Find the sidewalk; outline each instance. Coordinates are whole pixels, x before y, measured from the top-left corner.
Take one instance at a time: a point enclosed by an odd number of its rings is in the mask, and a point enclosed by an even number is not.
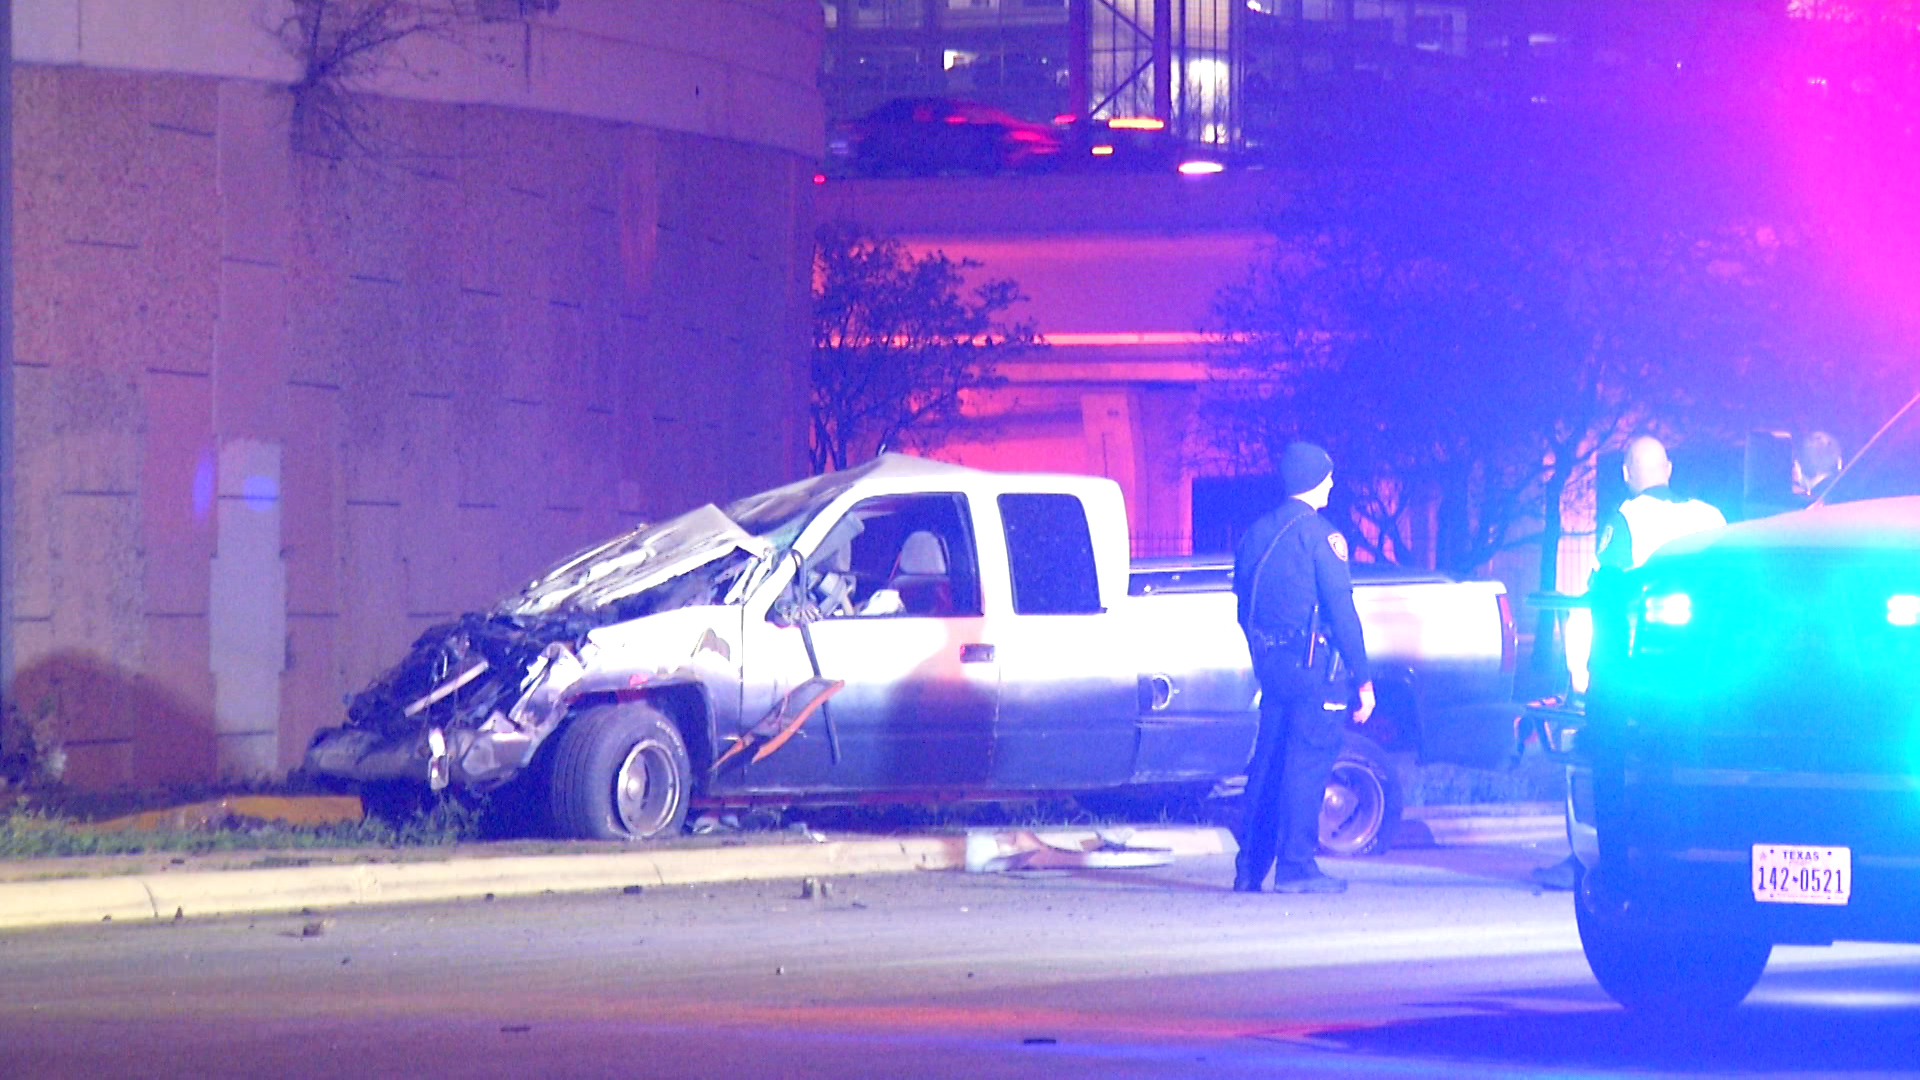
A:
[[[789,833],[731,837],[696,845],[631,849],[619,844],[509,844],[437,849],[225,853],[217,856],[123,856],[0,863],[0,930],[109,921],[141,921],[356,905],[440,901],[737,881],[961,870],[967,866],[968,833],[818,840]],[[1553,840],[1565,831],[1555,804],[1408,808],[1396,846],[1510,844]],[[1115,841],[1180,857],[1229,854],[1237,849],[1227,830],[1205,827],[987,830],[1002,849],[1043,844],[1057,851],[1110,848]]]

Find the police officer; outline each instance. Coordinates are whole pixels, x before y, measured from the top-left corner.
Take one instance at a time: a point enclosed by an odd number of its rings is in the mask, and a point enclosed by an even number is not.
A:
[[[1638,568],[1655,551],[1675,538],[1727,524],[1721,512],[1702,500],[1678,497],[1668,487],[1673,467],[1663,443],[1650,436],[1640,436],[1627,445],[1623,468],[1631,497],[1601,526],[1596,554],[1600,567],[1623,570]]]
[[[1792,465],[1792,490],[1802,505],[1810,504],[1825,494],[1837,476],[1843,464],[1839,443],[1830,433],[1816,430],[1805,433],[1795,442]]]
[[[1355,722],[1364,723],[1375,705],[1362,631],[1354,606],[1345,538],[1315,511],[1326,506],[1332,482],[1330,456],[1317,446],[1296,441],[1282,452],[1279,471],[1289,499],[1254,524],[1236,549],[1234,579],[1239,621],[1247,636],[1262,694],[1257,741],[1249,769],[1234,891],[1260,892],[1271,869],[1276,893],[1338,893],[1347,883],[1322,873],[1314,860],[1324,791],[1344,734],[1349,680],[1359,687]]]
[[[1727,524],[1720,511],[1702,500],[1678,497],[1669,487],[1673,465],[1662,442],[1650,436],[1640,436],[1627,445],[1623,469],[1630,496],[1601,526],[1597,541],[1595,582],[1604,574],[1638,569],[1659,547],[1686,535]],[[1593,621],[1591,611],[1571,611],[1564,631],[1571,690],[1584,699],[1590,680],[1589,664],[1593,646]],[[1534,870],[1533,880],[1548,888],[1570,890],[1577,886],[1581,865],[1571,855],[1559,864]],[[1572,785],[1575,769],[1568,767],[1568,783]],[[1597,591],[1590,582],[1589,595]]]

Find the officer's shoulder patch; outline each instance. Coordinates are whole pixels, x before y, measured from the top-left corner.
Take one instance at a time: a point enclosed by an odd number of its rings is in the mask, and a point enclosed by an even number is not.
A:
[[[1328,543],[1335,555],[1342,561],[1348,561],[1349,557],[1348,546],[1343,534],[1338,531],[1331,531],[1328,536]]]

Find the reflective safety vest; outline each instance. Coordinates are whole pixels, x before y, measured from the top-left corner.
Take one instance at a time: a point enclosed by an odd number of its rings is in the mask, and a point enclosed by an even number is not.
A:
[[[1704,501],[1693,499],[1678,501],[1642,494],[1623,503],[1619,510],[1627,524],[1631,541],[1631,566],[1638,569],[1653,553],[1670,541],[1689,534],[1726,525],[1726,521],[1720,511]]]

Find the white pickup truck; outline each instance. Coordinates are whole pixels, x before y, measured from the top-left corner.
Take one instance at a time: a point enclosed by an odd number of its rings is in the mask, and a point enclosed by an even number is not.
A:
[[[1130,567],[1127,521],[1119,487],[1103,478],[986,472],[888,454],[870,463],[639,528],[570,558],[494,608],[424,632],[405,659],[352,701],[346,723],[315,734],[305,769],[324,778],[483,792],[512,782],[550,814],[553,832],[580,838],[645,838],[678,831],[691,805],[1015,798],[1046,794],[1115,793],[1167,785],[1213,785],[1243,772],[1253,741],[1256,695],[1245,645],[1216,580],[1184,589],[1153,578],[1180,570]],[[1389,669],[1399,651],[1476,649],[1491,715],[1511,739],[1512,627],[1497,583],[1402,583],[1456,591],[1457,611],[1438,599],[1399,605],[1360,601]],[[1450,661],[1407,689],[1414,706],[1461,667]]]

